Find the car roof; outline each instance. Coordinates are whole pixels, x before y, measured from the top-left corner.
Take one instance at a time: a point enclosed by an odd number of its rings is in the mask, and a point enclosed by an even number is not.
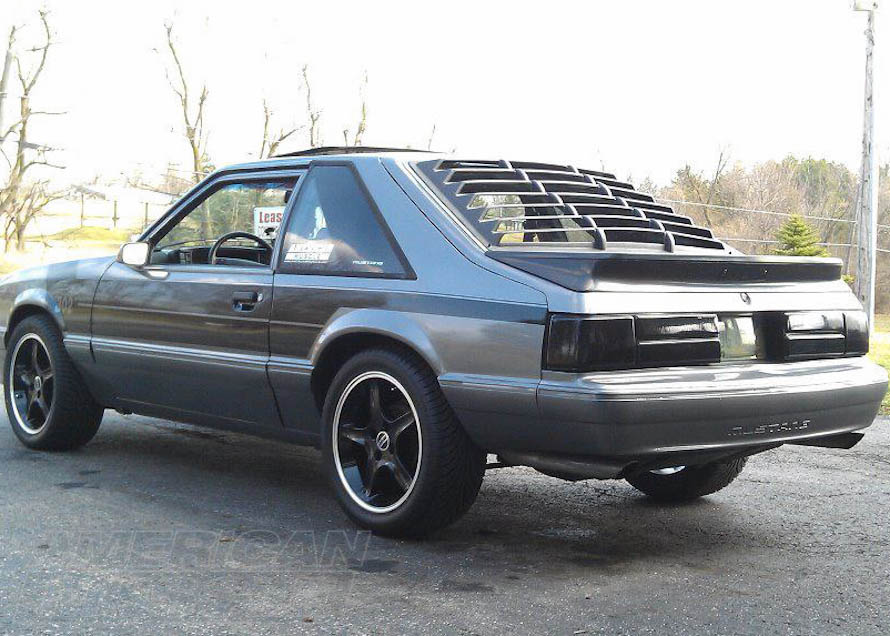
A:
[[[316,148],[278,155],[267,159],[228,165],[222,168],[217,172],[247,171],[246,170],[283,168],[305,166],[315,160],[353,160],[359,157],[378,158],[393,158],[416,161],[440,157],[443,153],[406,148],[366,147],[336,147],[332,146]]]

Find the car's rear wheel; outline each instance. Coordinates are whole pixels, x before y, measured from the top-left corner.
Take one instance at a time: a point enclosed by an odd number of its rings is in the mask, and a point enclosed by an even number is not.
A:
[[[637,489],[656,500],[668,502],[688,501],[714,493],[729,485],[741,473],[748,459],[744,457],[728,461],[707,463],[695,466],[680,466],[644,472],[627,477],[627,481]]]
[[[66,450],[76,448],[88,442],[97,433],[104,410],[93,400],[63,345],[60,332],[48,316],[36,315],[24,319],[13,331],[7,349],[3,376],[5,400],[8,418],[14,432],[21,442],[30,448],[46,450]]]
[[[359,525],[384,535],[416,537],[428,534],[453,522],[469,508],[478,493],[484,472],[485,453],[468,438],[447,403],[435,377],[425,364],[409,352],[385,349],[376,349],[360,353],[348,361],[336,375],[327,393],[324,408],[324,429],[323,452],[331,484],[341,505],[349,517]]]

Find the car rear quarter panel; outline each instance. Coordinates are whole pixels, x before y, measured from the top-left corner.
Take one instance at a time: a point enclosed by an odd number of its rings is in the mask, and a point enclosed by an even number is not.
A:
[[[534,288],[478,266],[465,257],[431,224],[376,158],[357,158],[355,163],[376,204],[415,273],[414,279],[393,279],[276,274],[270,339],[272,355],[269,372],[287,426],[318,428],[318,413],[315,405],[301,397],[307,395],[312,370],[329,346],[343,336],[358,333],[379,334],[408,345],[424,358],[437,375],[453,407],[459,412],[465,404],[495,413],[513,409],[533,418],[536,411],[535,390],[540,379],[541,348],[547,311],[545,295]],[[466,394],[491,381],[513,388],[512,399],[485,400],[467,399]]]

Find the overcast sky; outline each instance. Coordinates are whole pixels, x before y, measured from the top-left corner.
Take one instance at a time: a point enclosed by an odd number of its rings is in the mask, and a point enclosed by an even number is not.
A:
[[[210,93],[207,111],[211,156],[218,166],[255,157],[261,138],[261,101],[266,96],[284,125],[306,119],[299,69],[309,63],[315,101],[323,110],[322,127],[325,143],[340,144],[344,127],[356,128],[360,80],[367,70],[369,114],[365,144],[425,147],[434,123],[437,128],[433,146],[467,156],[560,161],[665,183],[683,163],[710,170],[721,147],[728,147],[733,160],[749,163],[793,154],[840,160],[858,171],[862,124],[865,14],[852,12],[849,0],[661,0],[561,2],[387,2],[278,2],[62,1],[0,0],[0,28],[4,45],[10,24],[30,24],[18,37],[19,51],[38,40],[36,8],[48,6],[57,40],[32,107],[67,111],[68,115],[34,124],[33,140],[64,148],[67,180],[76,181],[99,173],[110,177],[142,165],[147,173],[160,171],[169,159],[187,164],[188,147],[180,135],[178,107],[164,77],[164,22],[174,21],[183,59],[193,82],[207,81]],[[878,140],[885,161],[890,152],[890,5],[878,14]],[[6,108],[8,125],[17,107],[15,83]],[[285,150],[308,146],[305,132]]]

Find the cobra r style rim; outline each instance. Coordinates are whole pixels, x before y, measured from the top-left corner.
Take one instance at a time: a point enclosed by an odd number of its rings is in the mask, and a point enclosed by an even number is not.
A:
[[[422,435],[416,408],[404,387],[392,376],[377,370],[363,373],[352,379],[340,396],[334,414],[332,432],[333,455],[339,479],[349,495],[361,508],[375,513],[385,513],[396,509],[408,498],[415,486],[421,465]]]
[[[9,376],[9,385],[6,390],[10,392],[10,400],[17,425],[27,434],[35,435],[42,431],[46,425],[52,408],[54,393],[54,373],[46,344],[37,334],[29,333],[19,340],[10,358]]]

